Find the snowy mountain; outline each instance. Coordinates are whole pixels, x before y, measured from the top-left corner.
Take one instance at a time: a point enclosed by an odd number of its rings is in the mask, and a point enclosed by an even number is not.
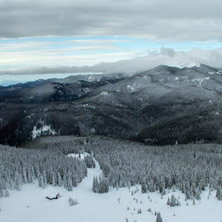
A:
[[[150,70],[130,76],[120,74],[110,75],[100,75],[74,76],[61,80],[45,80],[5,87],[0,87],[0,100],[1,104],[0,115],[0,143],[19,144],[32,139],[37,136],[54,134],[57,135],[102,135],[127,139],[139,140],[145,142],[155,144],[165,144],[184,143],[202,141],[222,142],[222,117],[221,119],[222,101],[221,97],[222,91],[222,75],[220,70],[201,64],[191,65],[181,68],[162,65]],[[32,132],[39,132],[38,134]]]
[[[181,68],[187,68],[200,67],[201,64],[199,63],[194,63],[196,62],[192,63],[181,63],[179,66],[179,68],[183,69]]]

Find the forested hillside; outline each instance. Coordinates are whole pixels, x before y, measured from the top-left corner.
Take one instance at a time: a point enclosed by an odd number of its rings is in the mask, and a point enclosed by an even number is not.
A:
[[[47,135],[75,135],[80,136],[101,135],[116,138],[135,140],[154,145],[180,144],[198,142],[222,142],[222,120],[221,116],[222,104],[221,96],[222,92],[222,71],[202,64],[197,66],[177,68],[162,65],[150,70],[130,76],[120,74],[106,75],[91,75],[71,77],[61,80],[54,79],[5,87],[0,88],[0,144],[20,145],[35,138]]]
[[[9,196],[9,191],[15,189],[20,190],[22,185],[28,183],[32,183],[36,180],[38,180],[39,186],[44,188],[49,184],[53,186],[63,186],[71,191],[73,187],[77,186],[87,174],[86,161],[66,156],[63,153],[50,150],[51,151],[45,151],[29,149],[16,148],[5,146],[0,146],[0,197]]]
[[[212,190],[218,190],[218,199],[222,199],[222,150],[222,146],[215,144],[194,144],[167,146],[149,146],[139,143],[120,140],[114,140],[109,138],[101,137],[76,138],[74,137],[45,137],[37,140],[33,143],[28,144],[27,147],[38,148],[45,152],[53,151],[66,153],[80,153],[87,152],[94,156],[99,163],[104,175],[103,179],[108,183],[110,187],[128,187],[140,184],[142,188],[142,192],[153,192],[157,191],[164,195],[167,189],[179,190],[185,194],[187,199],[200,199],[201,193],[208,187]],[[99,181],[99,177],[95,180]],[[104,192],[108,192],[105,188]]]

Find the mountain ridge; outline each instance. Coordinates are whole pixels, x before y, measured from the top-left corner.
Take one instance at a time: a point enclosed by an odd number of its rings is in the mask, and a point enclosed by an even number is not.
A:
[[[77,77],[70,77],[60,80],[47,80],[0,88],[0,101],[1,105],[0,114],[0,143],[5,144],[18,145],[33,139],[34,129],[36,137],[53,134],[62,135],[76,135],[80,136],[101,135],[117,138],[138,140],[146,143],[163,145],[166,144],[185,143],[201,141],[210,142],[222,142],[222,117],[221,119],[222,101],[221,97],[222,91],[222,73],[218,69],[201,64],[200,63],[199,67],[183,68],[172,67],[163,65],[131,76],[120,74]]]

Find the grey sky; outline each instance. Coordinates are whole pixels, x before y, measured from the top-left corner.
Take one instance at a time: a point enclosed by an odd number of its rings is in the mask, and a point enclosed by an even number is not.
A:
[[[146,37],[154,39],[180,40],[197,40],[222,39],[222,31],[221,27],[222,21],[222,0],[188,0],[184,1],[178,0],[129,0],[125,1],[109,0],[39,0],[0,0],[0,38],[9,38],[41,36],[46,36],[50,35],[57,36],[111,35],[124,35],[142,37]]]
[[[221,67],[222,51],[222,12],[222,0],[121,0],[5,0],[0,0],[0,74],[6,74],[21,73],[25,74],[46,73],[96,72],[134,72],[146,70],[160,64],[175,65],[186,62],[195,62],[204,63],[208,65]]]

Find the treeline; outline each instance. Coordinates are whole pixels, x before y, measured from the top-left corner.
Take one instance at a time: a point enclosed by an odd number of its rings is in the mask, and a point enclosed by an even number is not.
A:
[[[87,167],[94,167],[95,164],[92,158],[88,157],[86,162],[77,158],[70,157],[66,156],[61,152],[54,151],[50,150],[40,150],[28,149],[16,148],[5,146],[0,146],[0,197],[9,195],[9,190],[14,190],[12,189],[20,190],[22,185],[27,183],[31,183],[37,179],[40,187],[44,187],[48,184],[62,186],[63,186],[69,190],[78,185],[87,174]]]

